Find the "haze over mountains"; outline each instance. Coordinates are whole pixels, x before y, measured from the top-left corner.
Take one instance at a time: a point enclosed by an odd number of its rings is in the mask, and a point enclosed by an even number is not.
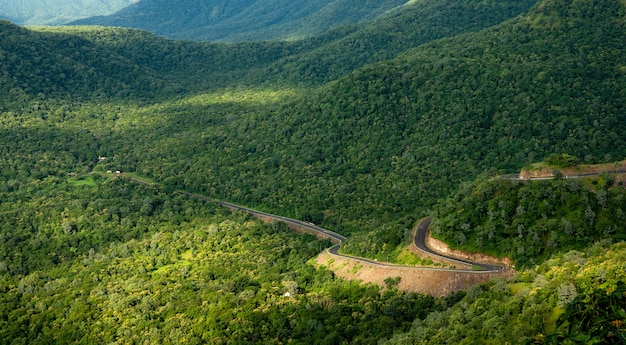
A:
[[[112,15],[79,20],[72,24],[118,26],[144,29],[161,36],[178,39],[232,42],[236,41],[289,40],[299,39],[323,33],[335,27],[374,19],[387,11],[405,4],[406,0],[323,0],[317,1],[291,0],[183,0],[174,2],[167,0],[143,0]]]
[[[107,15],[116,12],[124,7],[140,0],[108,0],[104,1],[98,0],[0,0],[0,18],[7,19],[21,25],[56,25],[65,24],[73,20],[100,15]]]
[[[418,0],[367,22],[334,29],[303,40],[223,44],[174,41],[133,29],[76,26],[26,29],[4,21],[0,23],[0,342],[33,343],[67,342],[314,343],[557,343],[574,339],[614,341],[625,331],[624,243],[625,229],[626,193],[623,184],[606,175],[586,180],[514,181],[489,178],[497,174],[517,172],[523,166],[556,153],[568,153],[584,163],[609,162],[626,158],[626,53],[626,8],[622,0],[580,1]],[[397,292],[391,279],[384,290],[341,281],[328,272],[305,263],[321,249],[316,239],[288,234],[279,224],[267,225],[182,195],[180,189],[319,224],[350,238],[341,250],[356,255],[407,263],[405,248],[415,219],[432,214],[439,234],[452,244],[514,259],[521,272],[509,280],[494,281],[445,300]],[[108,171],[120,171],[151,183],[140,185]],[[583,322],[602,313],[596,324]]]

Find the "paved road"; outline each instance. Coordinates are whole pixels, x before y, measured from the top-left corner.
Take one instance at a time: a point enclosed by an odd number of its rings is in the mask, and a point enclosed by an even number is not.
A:
[[[213,202],[230,209],[247,212],[253,215],[261,216],[301,227],[306,228],[328,238],[337,244],[328,249],[329,253],[336,256],[342,257],[380,267],[386,267],[398,269],[429,270],[474,273],[490,273],[502,271],[507,268],[503,266],[472,262],[449,257],[435,252],[426,246],[425,240],[430,222],[430,217],[423,221],[415,233],[414,242],[418,248],[428,253],[450,261],[466,264],[479,268],[481,270],[470,270],[443,268],[406,266],[392,264],[364,258],[345,255],[339,253],[340,244],[348,238],[329,230],[319,227],[311,223],[286,217],[275,215],[227,202],[215,200],[201,195],[185,192],[181,192],[191,197],[206,201]]]
[[[317,226],[311,223],[286,217],[275,215],[227,202],[216,200],[197,194],[181,192],[191,197],[202,200],[216,203],[231,210],[243,211],[251,214],[273,219],[301,227],[306,228],[326,237],[336,243],[340,243],[348,239],[347,238],[337,233]]]
[[[439,253],[434,251],[426,245],[426,239],[431,219],[426,217],[418,227],[415,232],[414,239],[414,243],[417,248],[431,255],[444,259],[448,261],[454,262],[462,264],[468,264],[478,268],[482,271],[495,272],[503,271],[507,269],[506,266],[482,263],[474,262],[443,255]]]
[[[434,251],[426,245],[426,239],[431,219],[427,218],[421,222],[415,232],[413,241],[415,246],[419,249],[431,255],[453,262],[470,265],[478,270],[467,270],[425,267],[403,266],[380,262],[364,258],[350,256],[339,254],[340,244],[348,238],[334,232],[317,226],[311,223],[276,215],[270,214],[227,202],[216,200],[201,195],[180,191],[184,194],[190,197],[210,202],[214,202],[222,206],[233,210],[237,210],[279,221],[305,228],[315,232],[333,241],[336,245],[328,249],[328,252],[333,255],[347,258],[369,264],[382,267],[391,267],[398,269],[430,270],[475,273],[490,273],[508,270],[507,266],[474,262],[444,255]],[[537,178],[521,178],[516,174],[512,174],[499,177],[503,178],[517,180],[543,180],[552,179],[555,177]],[[564,176],[564,178],[580,178],[602,174],[601,173],[587,173],[571,176]],[[135,177],[131,177],[132,180],[141,183],[149,183]],[[607,173],[626,173],[626,170],[615,170]]]
[[[626,174],[626,170],[619,169],[617,170],[610,170],[595,172],[582,173],[574,175],[562,175],[561,178],[566,179],[577,179],[589,177],[594,176],[598,176],[602,174],[612,175],[619,174]],[[556,176],[540,177],[531,177],[523,178],[518,174],[510,174],[506,175],[499,176],[505,179],[510,179],[519,181],[540,180],[552,180],[556,178]]]

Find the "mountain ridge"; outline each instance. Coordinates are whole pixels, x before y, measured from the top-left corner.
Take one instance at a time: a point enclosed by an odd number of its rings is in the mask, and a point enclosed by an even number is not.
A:
[[[0,21],[0,169],[0,342],[39,344],[62,343],[163,343],[446,344],[620,342],[626,331],[625,189],[604,175],[588,180],[520,181],[489,179],[556,154],[567,162],[575,155],[585,164],[623,160],[626,156],[624,5],[622,0],[595,1],[543,0],[518,15],[479,16],[462,30],[441,25],[437,37],[416,35],[405,47],[400,40],[395,45],[361,39],[413,15],[336,29],[322,36],[300,41],[217,44],[171,41],[143,31],[90,27],[25,29]],[[343,249],[349,254],[412,265],[422,261],[406,251],[415,219],[432,214],[434,229],[453,246],[474,246],[496,255],[510,255],[520,267],[515,277],[494,280],[445,298],[404,293],[396,275],[366,286],[336,278],[329,270],[308,264],[328,243],[288,232],[282,223],[262,224],[247,216],[172,192],[178,189],[317,224],[349,238]],[[362,58],[329,72],[307,63],[353,39],[373,55],[389,47],[389,57]],[[144,176],[155,184],[136,184],[117,175]],[[462,3],[486,9],[498,2],[468,1]],[[509,7],[512,14],[529,2]],[[487,18],[498,23],[480,26]]]
[[[293,40],[320,34],[336,26],[347,25],[374,18],[393,8],[404,4],[405,0],[369,0],[365,3],[351,0],[325,0],[316,2],[275,0],[267,1],[245,0],[231,1],[211,0],[179,2],[174,7],[166,0],[143,0],[108,17],[97,17],[76,21],[71,24],[104,25],[130,27],[145,29],[159,35],[179,39],[231,42],[257,40]]]
[[[105,1],[91,0],[21,0],[19,1],[3,1],[0,5],[0,18],[4,18],[21,25],[54,25],[65,24],[71,21],[92,16],[111,14],[139,0],[109,0]]]

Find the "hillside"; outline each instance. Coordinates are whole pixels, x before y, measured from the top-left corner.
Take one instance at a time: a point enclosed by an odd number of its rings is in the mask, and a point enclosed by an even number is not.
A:
[[[626,191],[613,175],[602,175],[598,177],[528,181],[523,181],[495,178],[478,180],[464,186],[454,195],[436,205],[433,212],[432,234],[455,247],[476,252],[488,252],[500,257],[505,256],[513,260],[518,267],[537,265],[555,254],[572,249],[582,250],[590,243],[602,240],[617,242],[626,240],[624,208],[626,210],[625,196]]]
[[[184,91],[191,91],[222,88],[227,86],[282,85],[318,85],[337,79],[367,64],[391,58],[409,49],[432,40],[465,32],[478,30],[503,21],[526,10],[534,1],[512,1],[508,2],[488,1],[476,1],[462,2],[443,0],[435,2],[418,1],[403,7],[403,9],[365,25],[333,30],[324,35],[295,42],[276,42],[244,43],[230,45],[184,42],[162,39],[143,31],[113,28],[61,27],[36,27],[38,32],[76,35],[88,40],[104,49],[110,49],[112,53],[123,56],[134,63],[155,71],[173,88],[182,87]]]
[[[456,305],[441,312],[430,313],[425,320],[416,321],[409,332],[394,335],[386,344],[504,344],[620,344],[624,342],[626,315],[623,310],[626,305],[626,277],[623,263],[626,258],[626,248],[624,243],[613,245],[598,243],[588,247],[585,251],[571,251],[557,256],[537,267],[523,271],[508,282],[502,280],[468,289],[466,296]]]
[[[140,0],[109,0],[105,1],[91,0],[20,0],[18,1],[3,1],[0,5],[0,18],[7,19],[21,25],[55,25],[64,24],[74,20],[101,15],[110,15],[127,6]]]
[[[153,105],[122,108],[86,104],[73,110],[75,118],[106,139],[99,153],[117,157],[117,164],[126,171],[135,171],[180,188],[196,191],[298,218],[307,218],[343,233],[379,229],[368,238],[356,240],[346,248],[355,253],[379,254],[383,246],[389,250],[399,244],[414,218],[424,214],[436,199],[452,191],[460,180],[468,180],[490,168],[513,170],[553,152],[567,152],[593,160],[602,160],[609,151],[614,158],[624,157],[625,144],[620,135],[626,122],[620,109],[624,100],[622,36],[614,34],[625,30],[619,16],[620,2],[607,2],[600,12],[585,2],[577,12],[562,3],[546,2],[524,15],[486,30],[425,44],[397,59],[370,65],[318,89],[307,89],[290,82],[240,89],[216,90],[203,95],[191,95]],[[115,49],[130,60],[150,64],[151,68],[167,75],[167,69],[180,71],[189,66],[183,77],[220,85],[219,74],[204,74],[205,66],[228,66],[228,61],[201,65],[204,47],[253,58],[254,45],[172,45],[182,53],[157,67],[163,53],[149,55],[138,45],[124,45]],[[280,45],[255,44],[258,49],[270,48],[285,55]],[[273,61],[266,59],[256,66],[261,70]],[[253,78],[237,79],[244,86]],[[100,114],[98,120],[89,118],[94,111]],[[550,21],[562,24],[545,29]],[[239,71],[224,69],[236,77]],[[138,35],[148,43],[151,36]],[[59,116],[46,114],[51,121]],[[81,162],[92,167],[95,162]]]
[[[260,78],[274,80],[284,80],[296,83],[325,83],[335,80],[371,63],[392,59],[408,49],[417,47],[427,42],[468,32],[477,31],[500,23],[526,11],[536,2],[535,0],[517,1],[460,1],[442,0],[440,1],[414,1],[373,21],[364,24],[333,30],[328,33],[300,43],[301,52],[287,56],[270,65]]]
[[[624,187],[602,176],[587,180],[516,181],[483,177],[512,173],[547,156],[580,157],[582,164],[611,163],[626,158],[626,131],[625,6],[622,0],[596,1],[543,0],[528,9],[530,2],[465,1],[456,6],[453,1],[430,2],[431,7],[404,7],[371,23],[342,28],[302,41],[223,44],[172,41],[138,30],[92,27],[26,29],[0,21],[0,275],[0,343],[39,344],[62,343],[248,343],[271,344],[518,343],[617,342],[623,339],[626,316],[624,312]],[[433,215],[432,232],[453,246],[512,258],[520,271],[509,280],[496,280],[443,299],[399,291],[392,278],[381,288],[342,280],[309,263],[328,243],[287,231],[280,223],[263,224],[243,214],[189,198],[179,191],[191,192],[318,224],[350,238],[342,247],[344,252],[379,259],[398,260],[417,218]],[[345,53],[328,68],[311,63],[343,47],[363,47],[352,64]],[[122,176],[140,176],[142,184]],[[477,16],[461,15],[471,8]],[[399,24],[416,16],[420,21]]]
[[[379,229],[380,233],[367,240],[356,240],[354,252],[379,252],[385,242],[396,243],[404,226],[388,228],[384,225],[405,215],[414,217],[427,210],[435,199],[452,190],[458,181],[470,179],[490,168],[516,171],[523,165],[554,152],[567,152],[592,160],[602,160],[609,151],[614,158],[624,157],[626,144],[621,138],[626,122],[621,108],[624,103],[623,38],[624,26],[619,14],[620,2],[602,3],[609,8],[594,10],[595,4],[582,3],[583,9],[575,11],[568,6],[547,2],[525,15],[487,30],[426,44],[397,59],[365,67],[346,77],[295,99],[291,96],[267,103],[250,92],[241,93],[248,101],[228,104],[229,119],[205,111],[219,100],[220,94],[205,98],[201,105],[196,98],[162,110],[163,116],[176,117],[179,123],[158,123],[163,133],[185,132],[186,138],[162,148],[138,144],[135,153],[126,151],[128,160],[139,162],[132,168],[160,179],[250,205],[266,207],[279,213],[298,217],[308,217],[345,233],[360,229]],[[142,135],[157,135],[150,129],[137,131]],[[561,22],[558,28],[538,23]],[[160,161],[157,166],[145,156]],[[189,113],[205,114],[201,119]]]
[[[11,97],[3,97],[4,104],[29,100],[33,97],[43,99],[69,95],[78,99],[91,99],[99,97],[135,97],[144,96],[148,93],[159,93],[167,87],[153,70],[145,66],[140,66],[120,55],[105,48],[78,37],[62,34],[49,34],[43,35],[17,26],[7,21],[0,21],[0,89],[4,95],[11,95]]]
[[[212,204],[192,200],[181,195],[170,195],[155,187],[137,184],[128,180],[102,178],[97,174],[77,178],[51,177],[33,183],[23,182],[0,188],[0,238],[3,244],[0,249],[0,342],[15,344],[67,344],[72,343],[99,344],[140,342],[210,344],[278,344],[295,341],[308,344],[350,342],[369,344],[381,337],[391,336],[394,330],[407,330],[415,317],[424,317],[430,310],[439,310],[454,300],[396,291],[381,292],[380,288],[341,281],[325,270],[316,270],[306,261],[318,252],[321,244],[314,237],[292,233],[279,224],[268,226],[239,214],[233,214]]]
[[[352,0],[293,1],[279,0],[239,0],[235,1],[211,0],[194,1],[186,0],[175,3],[165,0],[143,0],[110,16],[88,18],[73,23],[81,25],[102,25],[138,28],[150,31],[158,35],[172,38],[201,41],[221,41],[225,42],[271,40],[291,40],[318,35],[335,27],[352,24],[367,20],[372,20],[386,11],[405,4],[406,0],[369,0],[365,2]]]

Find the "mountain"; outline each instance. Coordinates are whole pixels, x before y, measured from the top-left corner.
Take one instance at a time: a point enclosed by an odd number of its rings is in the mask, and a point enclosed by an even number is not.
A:
[[[186,0],[175,3],[165,0],[143,0],[112,15],[96,17],[76,21],[72,24],[117,26],[144,29],[161,36],[187,40],[225,42],[271,40],[292,40],[317,35],[336,27],[374,19],[385,12],[405,4],[405,0],[370,0],[366,1],[346,0],[297,1],[275,0],[237,0],[233,1],[215,0]]]
[[[29,98],[23,95],[33,95],[57,97],[61,94],[69,94],[79,98],[91,98],[98,95],[109,96],[138,96],[138,93],[157,92],[157,88],[163,88],[162,82],[153,70],[136,64],[122,56],[107,49],[76,36],[61,34],[42,34],[28,30],[2,20],[0,24],[0,53],[1,87],[3,93],[13,95],[5,101],[11,102]]]
[[[536,0],[499,2],[495,1],[449,1],[414,1],[373,21],[361,24],[332,30],[326,34],[300,42],[301,52],[280,59],[269,67],[267,73],[261,74],[261,78],[265,80],[280,79],[300,83],[322,84],[335,80],[367,64],[394,58],[399,54],[409,49],[430,41],[467,32],[476,31],[492,26],[514,17],[526,11],[535,4]]]
[[[0,1],[0,18],[7,19],[21,25],[55,25],[64,24],[74,20],[100,15],[110,15],[125,7],[137,2],[139,0],[111,0],[107,1],[95,0],[20,0],[11,1],[6,0]]]
[[[424,214],[436,199],[453,190],[457,184],[490,169],[516,170],[525,164],[555,152],[568,152],[589,161],[604,160],[608,152],[616,159],[625,156],[626,148],[620,134],[624,129],[622,107],[624,95],[622,40],[623,24],[619,18],[620,2],[605,3],[606,11],[597,10],[601,5],[542,2],[525,14],[485,30],[426,43],[391,60],[368,65],[322,86],[307,86],[306,76],[275,79],[268,84],[253,78],[274,70],[272,65],[289,54],[306,56],[308,51],[299,43],[286,43],[229,45],[173,44],[179,53],[168,55],[169,49],[142,50],[150,44],[124,44],[113,38],[105,46],[135,63],[148,65],[168,80],[201,80],[204,85],[218,85],[203,97],[198,89],[172,100],[159,98],[160,106],[133,109],[134,123],[144,124],[131,130],[108,132],[106,152],[115,153],[124,170],[137,171],[178,187],[209,194],[299,218],[309,218],[344,233],[360,232],[370,237],[369,229],[378,229],[369,241],[356,238],[346,245],[346,251],[378,253],[385,242],[371,240],[377,236],[390,242],[385,248],[394,248],[402,239],[381,225],[401,221],[403,230],[417,215]],[[222,86],[222,75],[229,75],[233,84]],[[205,48],[231,55],[205,55]],[[317,41],[317,48],[322,56],[324,41]],[[150,43],[150,35],[133,35]],[[224,74],[210,74],[224,67]],[[106,34],[97,41],[106,41]]]
[[[435,39],[470,31],[475,31],[503,21],[525,11],[533,4],[534,0],[505,2],[489,1],[473,2],[444,1],[417,1],[394,13],[365,24],[332,30],[323,35],[293,42],[252,42],[227,45],[177,41],[159,38],[145,31],[118,28],[52,27],[39,27],[36,32],[76,35],[133,63],[154,71],[172,87],[181,87],[187,90],[204,90],[236,85],[269,85],[279,83],[319,85],[334,80],[370,63],[392,58],[406,50]]]
[[[341,28],[305,40],[224,44],[171,41],[143,31],[96,27],[25,29],[6,22],[0,22],[0,283],[0,343],[352,343],[357,344],[454,343],[620,343],[626,330],[625,302],[624,187],[603,176],[577,181],[564,180],[519,182],[489,177],[514,172],[544,157],[579,157],[583,163],[612,162],[626,158],[624,15],[624,1],[541,0],[536,3],[470,0],[429,2],[446,5],[429,23],[432,31],[409,20],[425,21],[415,2],[367,23]],[[433,232],[454,246],[511,256],[519,271],[444,299],[398,291],[391,276],[384,288],[342,281],[326,270],[306,263],[330,243],[288,232],[280,223],[262,224],[244,214],[221,209],[212,203],[188,198],[186,193],[196,193],[319,224],[350,238],[340,250],[380,260],[400,261],[416,218],[433,215]],[[339,56],[337,69],[310,65],[315,59],[338,51],[340,47],[363,47],[351,65],[347,54]],[[454,28],[448,17],[462,19],[463,28]],[[420,32],[403,43],[402,38],[415,28]]]

